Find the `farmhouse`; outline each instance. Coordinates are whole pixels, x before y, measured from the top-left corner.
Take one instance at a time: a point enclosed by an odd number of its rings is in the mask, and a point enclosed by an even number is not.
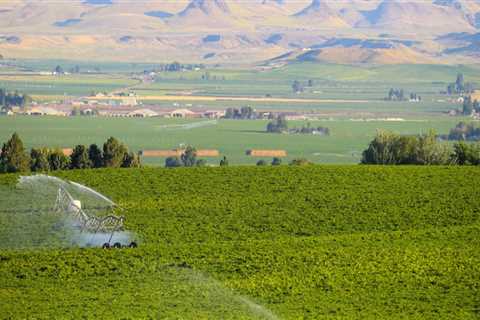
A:
[[[246,155],[248,156],[257,157],[287,157],[287,152],[284,150],[265,150],[255,149],[251,149],[246,151]]]

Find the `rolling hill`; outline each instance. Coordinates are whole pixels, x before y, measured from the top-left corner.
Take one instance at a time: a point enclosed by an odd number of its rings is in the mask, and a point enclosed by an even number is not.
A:
[[[476,62],[477,43],[462,43],[446,39],[447,35],[454,33],[476,34],[480,27],[480,0],[426,0],[422,1],[380,0],[300,0],[296,1],[286,0],[145,0],[141,1],[125,0],[75,0],[55,2],[44,0],[9,0],[0,3],[0,54],[7,58],[52,58],[166,62],[173,60],[224,63],[249,63],[263,61],[298,50],[304,53],[313,49],[319,52],[308,54],[321,60],[354,63],[381,63],[385,60],[390,63],[422,63],[428,61],[444,63],[460,60],[464,63]],[[396,45],[390,48],[366,48],[361,45],[346,46],[331,42],[338,38],[351,39],[365,43],[388,41]],[[407,41],[415,45],[402,46],[398,44]]]

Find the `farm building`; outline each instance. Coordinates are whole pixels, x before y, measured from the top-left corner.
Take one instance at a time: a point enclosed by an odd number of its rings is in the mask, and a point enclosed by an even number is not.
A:
[[[258,157],[287,157],[287,152],[284,150],[266,150],[254,149],[250,149],[252,150],[247,150],[246,153],[247,156]]]
[[[172,150],[144,150],[140,152],[140,155],[144,157],[170,157],[181,156],[185,150],[183,149],[174,149]],[[196,155],[199,157],[218,157],[220,154],[218,150],[210,149],[200,149],[199,151],[198,149]]]
[[[169,116],[173,118],[196,118],[202,116],[190,110],[186,109],[177,109],[170,112]]]
[[[225,110],[208,110],[204,112],[203,115],[205,118],[214,119],[218,119],[225,116]]]
[[[25,112],[25,114],[35,116],[64,116],[68,115],[64,112],[48,107],[35,107],[29,110],[30,111]]]
[[[157,115],[159,114],[149,109],[140,109],[128,113],[127,117],[138,117],[143,118],[159,116]]]

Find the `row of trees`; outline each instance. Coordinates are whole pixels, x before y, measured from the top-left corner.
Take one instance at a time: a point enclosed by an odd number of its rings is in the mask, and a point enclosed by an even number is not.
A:
[[[169,168],[182,167],[201,167],[207,164],[206,160],[202,159],[197,159],[197,153],[196,148],[191,146],[187,146],[183,153],[182,153],[180,157],[177,156],[165,158],[165,167]],[[228,161],[227,161],[226,157],[221,161],[225,161],[224,165],[228,165]]]
[[[257,114],[255,110],[251,107],[249,106],[244,106],[239,109],[235,108],[228,108],[226,109],[224,118],[227,119],[251,120],[257,118]]]
[[[480,141],[480,126],[478,126],[473,123],[460,122],[454,127],[456,128],[451,129],[448,135],[443,135],[439,137],[445,140],[474,141]]]
[[[454,83],[450,83],[447,87],[447,93],[448,95],[459,94],[461,95],[466,94],[470,94],[474,92],[475,88],[473,84],[469,82],[464,82],[464,77],[462,73],[458,73],[457,76],[456,80]]]
[[[451,148],[448,144],[438,141],[436,133],[432,131],[426,134],[409,136],[401,135],[386,131],[379,131],[368,147],[363,153],[361,163],[366,164],[399,165],[405,165],[409,164],[422,165],[478,164],[480,161],[480,144],[474,144],[468,145],[463,142],[457,143]]]
[[[330,135],[330,130],[329,128],[320,126],[316,127],[312,127],[310,123],[307,123],[307,124],[303,126],[300,128],[294,128],[290,130],[291,133],[304,134],[314,134],[328,136]]]
[[[388,93],[388,95],[385,99],[385,100],[390,101],[405,101],[407,100],[407,96],[405,94],[404,89],[391,88]],[[410,93],[409,97],[411,101],[421,101],[422,97],[413,91],[412,93]]]
[[[24,107],[32,102],[32,98],[28,95],[26,94],[22,94],[17,91],[12,92],[8,92],[4,89],[0,89],[0,108],[4,109],[11,109],[11,107],[16,106]]]
[[[120,167],[140,167],[140,159],[136,154],[129,152],[126,146],[113,137],[110,137],[103,145],[103,149],[100,149],[95,143],[87,147],[84,145],[77,145],[70,156],[66,156],[61,149],[37,148],[31,149],[30,153],[27,152],[22,141],[17,133],[14,133],[10,139],[3,145],[0,157],[0,172],[4,173],[23,172],[31,171],[38,172],[73,169],[80,169],[110,167],[118,168]]]
[[[314,81],[311,79],[305,83],[298,80],[294,80],[294,81],[292,84],[292,89],[294,93],[300,93],[304,92],[305,88],[308,87],[313,87],[314,85]]]

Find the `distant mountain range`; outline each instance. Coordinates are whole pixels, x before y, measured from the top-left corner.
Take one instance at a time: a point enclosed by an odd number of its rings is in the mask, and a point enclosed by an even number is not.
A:
[[[480,0],[191,0],[5,0],[0,2],[0,54],[7,58],[49,58],[167,62],[174,60],[209,63],[284,63],[301,60],[343,63],[467,63],[480,61]]]

